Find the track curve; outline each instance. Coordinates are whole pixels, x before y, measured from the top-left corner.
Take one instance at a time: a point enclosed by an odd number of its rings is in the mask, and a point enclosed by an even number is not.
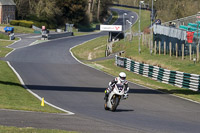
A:
[[[108,34],[103,32],[102,32],[96,34],[81,36],[60,39],[51,41],[28,47],[17,49],[8,56],[6,58],[15,69],[19,73],[27,87],[40,96],[44,98],[49,102],[64,109],[74,112],[78,117],[85,117],[92,122],[93,121],[99,120],[103,123],[111,123],[116,125],[112,127],[104,127],[107,128],[119,128],[119,133],[122,126],[129,127],[123,131],[126,132],[132,132],[165,133],[199,133],[200,129],[200,108],[199,104],[194,103],[184,100],[165,94],[131,83],[130,84],[130,95],[128,100],[122,101],[119,106],[118,111],[114,112],[105,111],[103,107],[103,99],[104,95],[103,93],[109,81],[113,79],[113,77],[89,67],[81,64],[73,58],[69,51],[71,47],[78,45],[87,41]],[[137,18],[137,14],[127,11],[114,9],[119,13],[120,17],[116,24],[120,24],[123,22],[122,17],[123,13],[127,12],[129,17],[133,15],[136,22]],[[92,128],[96,131],[95,127],[88,127],[88,124],[85,128]]]

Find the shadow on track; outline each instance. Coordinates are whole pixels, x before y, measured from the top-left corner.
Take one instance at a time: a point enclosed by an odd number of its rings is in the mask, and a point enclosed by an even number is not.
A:
[[[26,85],[29,89],[34,90],[44,90],[59,91],[65,91],[80,92],[95,92],[104,93],[104,92],[106,88],[90,87],[82,87],[66,86],[44,86],[30,85]],[[129,92],[130,93],[148,94],[163,94],[163,93],[156,91],[148,89],[138,89],[132,88],[134,89],[130,89]]]
[[[127,109],[118,109],[114,112],[133,112],[135,110]]]
[[[66,86],[50,86],[34,85],[26,85],[29,89],[34,90],[42,90],[59,91],[64,91],[81,92],[95,92],[104,93],[104,92],[106,88],[90,87],[82,87]],[[183,89],[179,88],[181,89],[169,90],[163,89],[158,91],[160,91],[165,92],[169,94],[178,94],[193,95],[200,94],[197,92],[195,92],[188,89]],[[166,94],[154,90],[141,88],[131,88],[129,91],[129,93],[142,94]],[[7,85],[23,87],[22,85],[17,83],[5,81],[0,81],[0,84]]]

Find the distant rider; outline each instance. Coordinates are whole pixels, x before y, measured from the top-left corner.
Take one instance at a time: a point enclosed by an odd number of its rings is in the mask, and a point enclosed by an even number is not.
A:
[[[128,92],[129,91],[128,82],[126,79],[126,74],[124,72],[120,72],[119,75],[119,77],[117,77],[110,82],[109,81],[109,86],[105,91],[105,98],[103,99],[107,99],[110,93],[112,92],[115,85],[116,84],[123,85],[121,86],[125,87],[125,92],[123,97],[125,98],[123,99],[127,99],[128,97],[127,91]]]

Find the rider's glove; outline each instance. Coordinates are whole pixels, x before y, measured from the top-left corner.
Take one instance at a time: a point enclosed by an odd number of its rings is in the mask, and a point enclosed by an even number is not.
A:
[[[127,99],[128,98],[128,94],[126,92],[123,96],[124,99]]]

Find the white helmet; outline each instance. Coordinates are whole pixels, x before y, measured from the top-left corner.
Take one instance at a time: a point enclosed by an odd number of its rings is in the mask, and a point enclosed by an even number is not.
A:
[[[124,72],[120,72],[119,75],[121,81],[124,81],[126,78],[126,74]]]

